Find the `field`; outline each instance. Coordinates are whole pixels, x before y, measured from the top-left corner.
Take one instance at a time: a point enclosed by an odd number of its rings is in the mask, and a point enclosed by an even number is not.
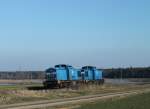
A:
[[[100,94],[114,92],[127,91],[137,89],[145,88],[150,87],[149,85],[115,85],[107,84],[99,86],[100,85],[96,85],[82,86],[77,89],[42,89],[42,84],[19,85],[18,83],[18,85],[10,86],[0,86],[0,104],[10,104],[24,102],[34,101],[45,100],[49,100],[61,98],[68,98],[80,96],[96,94]]]
[[[150,109],[150,90],[147,92],[137,93],[135,94],[119,96],[106,98],[92,100],[76,102],[77,103],[70,103],[63,105],[59,105],[51,107],[39,108],[35,108],[38,109]]]
[[[150,93],[142,93],[144,94],[135,95],[127,97],[120,98],[116,98],[103,101],[100,101],[88,103],[79,105],[77,106],[79,107],[73,109],[150,109]]]

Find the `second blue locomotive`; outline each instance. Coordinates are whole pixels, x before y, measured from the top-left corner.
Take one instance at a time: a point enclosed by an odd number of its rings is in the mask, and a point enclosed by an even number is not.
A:
[[[60,65],[56,65],[54,68],[50,68],[46,70],[45,75],[45,81],[43,83],[45,87],[66,87],[71,86],[74,82],[75,84],[86,83],[92,83],[90,82],[95,83],[101,84],[105,81],[104,80],[102,76],[102,71],[97,69],[95,68],[97,67],[87,66],[80,68],[82,69],[77,69],[69,65],[61,64]]]

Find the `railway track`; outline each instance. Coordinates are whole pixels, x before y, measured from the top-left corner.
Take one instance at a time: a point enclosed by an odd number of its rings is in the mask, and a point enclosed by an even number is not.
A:
[[[123,92],[110,93],[102,94],[91,95],[78,97],[70,98],[61,99],[51,100],[33,101],[35,102],[20,103],[16,104],[4,105],[0,106],[0,109],[34,109],[46,107],[56,106],[69,104],[73,103],[84,102],[96,100],[102,99],[115,97],[120,96],[125,96],[130,95],[137,94],[145,92],[150,92],[150,89],[143,89],[141,90],[135,90]]]

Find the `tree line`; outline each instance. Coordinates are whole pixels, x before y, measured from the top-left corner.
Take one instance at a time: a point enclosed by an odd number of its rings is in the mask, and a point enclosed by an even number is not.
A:
[[[103,76],[106,78],[150,78],[150,67],[143,67],[135,68],[129,67],[131,68],[115,68],[107,69],[103,69]]]
[[[118,68],[104,69],[100,69],[103,70],[103,77],[106,78],[150,78],[150,67],[146,67],[136,68],[129,67],[131,68]],[[15,72],[0,71],[0,79],[9,79],[16,80],[31,79],[44,79],[45,77],[45,72],[43,71],[13,71]]]
[[[31,79],[44,79],[44,71],[16,71],[12,72],[4,71],[2,72],[1,70],[0,75],[0,79],[9,79],[16,80]]]

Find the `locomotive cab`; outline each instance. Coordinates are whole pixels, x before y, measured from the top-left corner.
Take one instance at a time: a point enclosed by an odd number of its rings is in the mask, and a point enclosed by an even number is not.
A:
[[[45,81],[43,83],[45,87],[52,87],[56,86],[57,82],[56,79],[57,79],[56,75],[57,77],[56,73],[56,69],[54,68],[50,68],[46,70],[45,73]]]
[[[50,68],[46,70],[46,74],[45,79],[51,81],[56,80],[56,69],[52,68]]]

